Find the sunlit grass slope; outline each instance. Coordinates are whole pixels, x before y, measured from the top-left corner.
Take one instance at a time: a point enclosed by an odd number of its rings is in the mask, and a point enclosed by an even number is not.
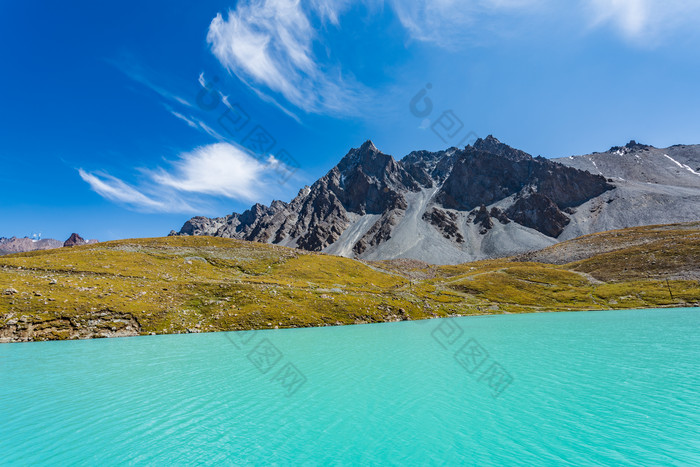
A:
[[[700,228],[687,225],[639,228],[593,235],[556,245],[554,253],[544,250],[538,255],[439,267],[408,261],[366,262],[269,245],[211,237],[178,237],[126,240],[0,257],[0,339],[5,341],[59,339],[129,335],[335,325],[474,314],[698,305],[700,301],[699,273],[700,255]],[[562,262],[556,258],[577,259],[563,264],[549,264],[537,261]]]

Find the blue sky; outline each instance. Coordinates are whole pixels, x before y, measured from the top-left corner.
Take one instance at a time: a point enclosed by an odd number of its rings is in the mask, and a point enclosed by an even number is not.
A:
[[[248,0],[239,2],[127,1],[117,2],[0,2],[0,176],[0,236],[41,234],[63,240],[73,231],[102,240],[167,234],[193,215],[220,216],[277,198],[287,201],[326,172],[350,149],[371,138],[382,151],[399,158],[416,149],[441,149],[490,134],[531,154],[552,157],[601,151],[633,139],[660,147],[680,143],[700,143],[700,49],[699,45],[700,3],[682,0],[619,0],[331,1]]]

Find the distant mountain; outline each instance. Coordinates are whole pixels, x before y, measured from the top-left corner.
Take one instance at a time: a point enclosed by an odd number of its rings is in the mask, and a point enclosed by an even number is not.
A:
[[[531,156],[490,136],[462,149],[452,148],[439,152],[415,151],[398,161],[378,150],[370,140],[350,151],[335,167],[311,186],[304,187],[291,202],[274,201],[269,207],[257,204],[247,211],[218,218],[194,217],[170,235],[208,235],[270,243],[350,257],[373,260],[409,258],[436,264],[453,264],[532,251],[584,234],[634,226],[700,220],[700,146],[676,146],[663,150],[631,142],[623,147],[615,147],[604,153],[550,160]]]
[[[12,237],[10,238],[0,237],[0,255],[23,252],[38,250],[42,250],[58,248],[63,246],[63,243],[54,239],[45,239],[37,240],[27,237],[22,238]]]
[[[70,237],[63,243],[62,247],[70,247],[83,245],[87,244],[98,243],[98,240],[90,239],[92,240],[86,240],[76,233],[72,233]]]
[[[83,239],[79,235],[74,233],[65,243],[54,239],[45,239],[37,240],[27,237],[22,238],[12,237],[10,238],[0,237],[0,255],[25,252],[39,250],[45,250],[59,248],[65,246],[72,246],[82,244],[95,243],[99,240],[91,240],[87,241]],[[67,245],[73,239],[75,245]]]

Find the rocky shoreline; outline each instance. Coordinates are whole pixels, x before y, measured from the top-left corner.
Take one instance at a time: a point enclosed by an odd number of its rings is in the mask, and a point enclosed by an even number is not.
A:
[[[11,314],[7,317],[4,324],[0,329],[0,343],[82,339],[137,336],[141,334],[141,326],[136,318],[130,314],[108,310],[73,316],[63,316],[41,320],[35,320],[26,316],[16,317]]]

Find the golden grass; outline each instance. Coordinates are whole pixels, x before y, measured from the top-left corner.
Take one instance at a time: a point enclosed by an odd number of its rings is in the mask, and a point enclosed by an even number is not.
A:
[[[675,306],[697,306],[700,301],[700,285],[691,276],[700,263],[700,237],[695,229],[685,227],[641,228],[582,237],[582,242],[617,242],[616,249],[565,265],[519,262],[509,258],[442,267],[413,265],[402,271],[400,263],[383,262],[369,263],[263,244],[211,237],[176,237],[124,240],[84,246],[26,253],[0,257],[0,293],[11,288],[18,292],[0,295],[0,332],[19,320],[41,326],[59,320],[78,319],[103,310],[131,315],[138,321],[141,333],[169,333],[333,325],[470,314]],[[34,338],[62,339],[72,335],[62,328]]]

